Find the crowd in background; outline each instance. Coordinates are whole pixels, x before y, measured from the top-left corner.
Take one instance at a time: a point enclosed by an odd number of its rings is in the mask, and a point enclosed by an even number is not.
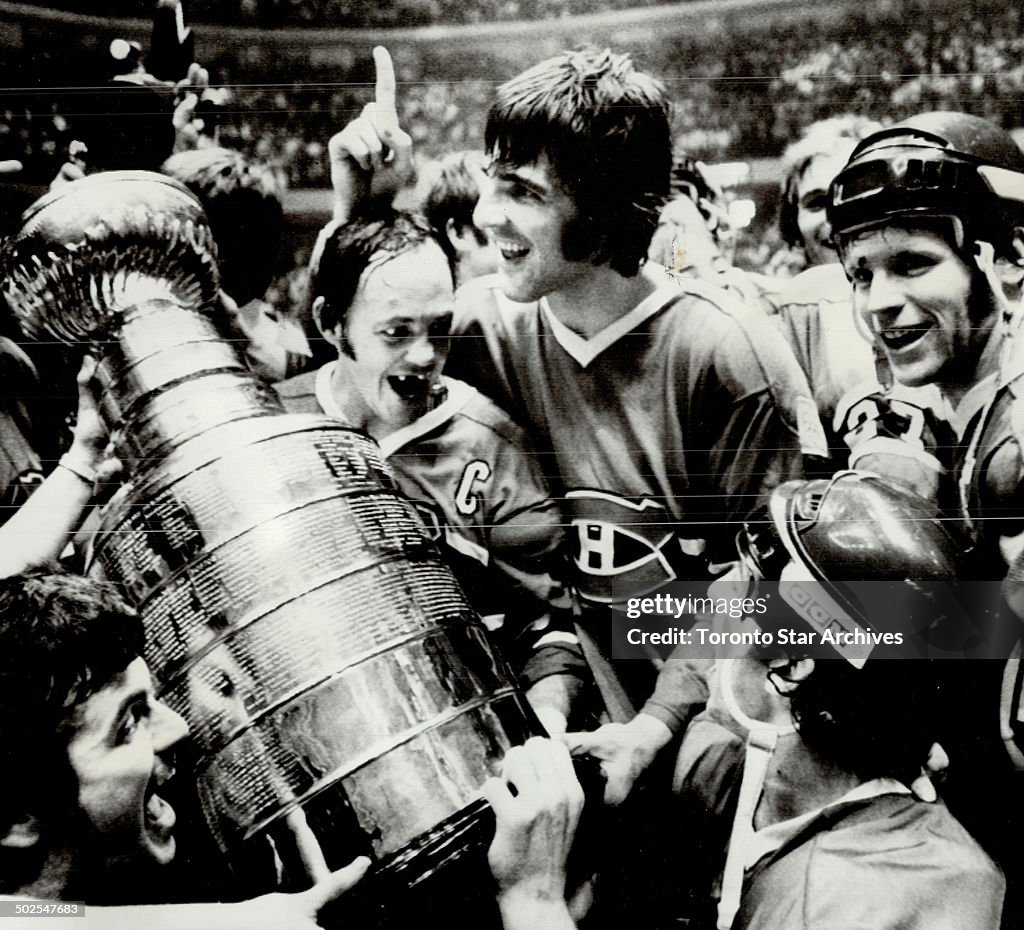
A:
[[[1013,5],[964,10],[899,3],[887,13],[868,16],[852,7],[828,24],[807,20],[764,27],[756,24],[757,11],[713,26],[714,43],[704,43],[700,30],[671,31],[646,43],[642,60],[672,88],[678,145],[692,155],[709,161],[776,155],[811,122],[848,111],[872,118],[897,119],[926,109],[967,109],[1013,127],[1024,87],[1024,41],[1020,37],[1020,9]],[[256,55],[242,62],[233,52],[206,61],[213,84],[230,89],[222,141],[281,167],[292,187],[324,187],[322,140],[355,115],[369,96],[369,74],[357,55],[344,64],[319,67],[289,59],[286,69],[278,66],[282,50],[270,34],[257,41]],[[397,47],[396,58],[403,87],[402,117],[422,154],[429,156],[479,144],[481,120],[497,76],[508,74],[531,56],[530,39],[511,39],[502,59],[468,45],[453,56],[450,47],[417,42]],[[95,49],[85,58],[51,48],[42,41],[0,50],[0,157],[25,159],[28,176],[40,180],[51,175],[66,139],[67,100],[55,88],[71,86],[98,70]],[[392,10],[391,5],[369,5],[361,25],[373,25],[372,12]],[[448,12],[437,11],[428,22],[449,23]],[[749,41],[749,28],[757,29],[757,42]]]
[[[828,927],[1013,930],[1024,911],[1015,837],[1024,817],[1018,617],[1024,614],[1018,333],[1024,289],[1024,155],[1009,134],[1024,73],[1018,10],[932,18],[909,31],[847,11],[839,24],[781,24],[698,51],[700,39],[675,37],[644,49],[642,69],[626,54],[598,47],[560,53],[499,84],[481,52],[456,65],[428,45],[378,49],[340,76],[249,74],[228,54],[161,81],[121,47],[94,63],[95,85],[59,94],[59,53],[4,52],[0,76],[9,86],[0,156],[12,178],[79,193],[110,168],[159,170],[188,188],[204,208],[221,273],[204,310],[244,355],[243,378],[268,409],[326,416],[373,438],[550,738],[510,752],[502,774],[483,788],[499,825],[489,860],[504,929],[585,926],[588,899],[593,927],[686,925],[788,930]],[[34,729],[9,708],[32,686],[29,661],[73,670],[31,696],[56,720],[55,772],[68,760],[91,839],[124,839],[103,789],[111,776],[94,762],[151,738],[126,809],[142,822],[142,857],[167,865],[175,856],[173,811],[160,794],[187,728],[156,695],[133,614],[114,591],[73,576],[84,564],[91,510],[120,480],[93,360],[18,331],[31,318],[33,277],[57,251],[27,261],[10,246],[3,338],[2,487],[0,637],[7,637],[0,723],[28,746]],[[811,632],[733,654],[693,655],[673,640],[617,641],[621,608],[684,578],[703,593],[782,582],[822,585],[815,611],[787,595],[784,619],[743,616],[745,629]],[[0,892],[68,897],[96,863],[11,795],[1,827],[20,864],[0,874]],[[777,218],[770,238],[745,248],[732,194],[716,180],[715,159],[778,155]],[[568,753],[600,764],[604,804],[620,811],[594,850],[608,858],[568,901],[566,861],[583,800]],[[288,238],[282,207],[286,185],[321,187],[330,219],[313,242]],[[365,862],[332,874],[320,861],[318,882],[301,896],[269,895],[313,925],[321,907],[360,879]],[[143,708],[96,748],[94,709],[133,681]],[[331,15],[327,4],[253,5],[217,14],[268,25]],[[100,671],[77,668],[76,639],[102,624],[117,644],[98,646]],[[898,600],[880,605],[842,585],[859,579],[892,583]],[[958,585],[985,578],[992,603],[969,602]],[[686,619],[704,635],[718,623],[710,608]],[[957,596],[940,604],[924,580],[945,583]],[[488,20],[543,11],[512,6],[487,13]],[[245,901],[236,919],[272,926]],[[229,640],[231,623],[218,616],[213,636]],[[423,11],[424,23],[447,16],[441,4]],[[952,649],[963,662],[925,661]],[[28,68],[30,91],[11,83]]]
[[[458,3],[451,0],[398,0],[394,3],[378,4],[347,0],[194,0],[190,5],[190,16],[201,22],[269,28],[285,26],[364,27],[401,27],[455,23],[479,23],[522,19],[551,18],[653,5],[654,0],[627,3],[622,0],[476,0],[472,3]],[[147,18],[148,8],[144,0],[118,0],[112,3],[56,4],[74,12]]]

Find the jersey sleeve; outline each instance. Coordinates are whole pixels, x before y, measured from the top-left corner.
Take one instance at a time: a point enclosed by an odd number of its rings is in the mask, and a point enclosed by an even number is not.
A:
[[[467,461],[455,490],[454,506],[462,515],[483,526],[491,578],[496,586],[488,599],[496,609],[488,620],[493,634],[526,688],[547,677],[564,674],[582,679],[590,678],[572,622],[571,602],[563,580],[565,535],[560,504],[552,498],[537,457],[524,432],[488,400],[478,396],[462,413],[475,421],[477,433],[490,437],[488,453]]]
[[[693,717],[702,710],[707,703],[710,691],[708,677],[713,661],[709,659],[694,658],[689,647],[679,646],[672,652],[659,672],[654,692],[644,705],[641,712],[658,719],[674,733],[682,732]]]
[[[805,460],[821,461],[828,458],[827,441],[807,382],[788,346],[769,320],[764,317],[755,330],[741,325],[727,331],[728,338],[718,340],[710,371],[696,394],[678,397],[678,403],[697,406],[698,435],[706,439],[702,469],[707,498],[703,503],[704,519],[718,528],[717,537],[724,551],[710,553],[713,561],[733,559],[733,540],[739,525],[765,504],[772,490],[782,482],[803,477]]]

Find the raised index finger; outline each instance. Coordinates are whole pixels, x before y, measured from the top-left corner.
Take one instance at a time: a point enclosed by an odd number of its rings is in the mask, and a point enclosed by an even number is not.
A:
[[[396,97],[396,82],[394,68],[390,54],[384,46],[376,46],[373,51],[376,74],[375,99],[379,118],[385,118],[392,117],[397,120]]]

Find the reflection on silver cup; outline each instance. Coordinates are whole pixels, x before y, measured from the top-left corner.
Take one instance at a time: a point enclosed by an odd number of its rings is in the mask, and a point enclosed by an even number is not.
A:
[[[106,506],[91,555],[90,572],[118,581],[137,605],[147,627],[148,657],[166,701],[189,720],[198,752],[197,787],[207,821],[229,863],[242,870],[253,842],[262,841],[275,859],[274,874],[292,883],[316,878],[357,852],[368,852],[410,885],[460,853],[479,814],[478,789],[507,748],[530,735],[532,719],[504,664],[495,656],[475,615],[369,438],[321,417],[283,414],[275,395],[252,375],[210,319],[218,285],[213,244],[199,204],[172,180],[143,172],[109,172],[69,184],[34,204],[3,254],[4,294],[26,332],[90,346],[99,358],[100,406],[130,478]]]

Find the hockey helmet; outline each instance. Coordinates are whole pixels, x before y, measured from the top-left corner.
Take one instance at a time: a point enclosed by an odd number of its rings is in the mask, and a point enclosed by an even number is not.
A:
[[[785,482],[771,494],[766,522],[746,525],[738,540],[741,557],[754,576],[779,582],[778,594],[787,607],[755,618],[763,626],[800,628],[811,635],[811,641],[829,646],[821,654],[835,653],[858,668],[881,646],[903,645],[908,648],[882,651],[895,655],[932,655],[937,648],[957,650],[976,636],[955,588],[966,546],[958,533],[942,520],[933,504],[866,472],[842,471],[828,479]]]
[[[1024,225],[1024,155],[1009,134],[986,119],[962,113],[938,111],[919,115],[864,138],[830,188],[828,219],[838,244],[857,231],[897,218],[950,217],[959,223],[958,244],[962,249],[975,240],[1006,240],[1014,227]]]

